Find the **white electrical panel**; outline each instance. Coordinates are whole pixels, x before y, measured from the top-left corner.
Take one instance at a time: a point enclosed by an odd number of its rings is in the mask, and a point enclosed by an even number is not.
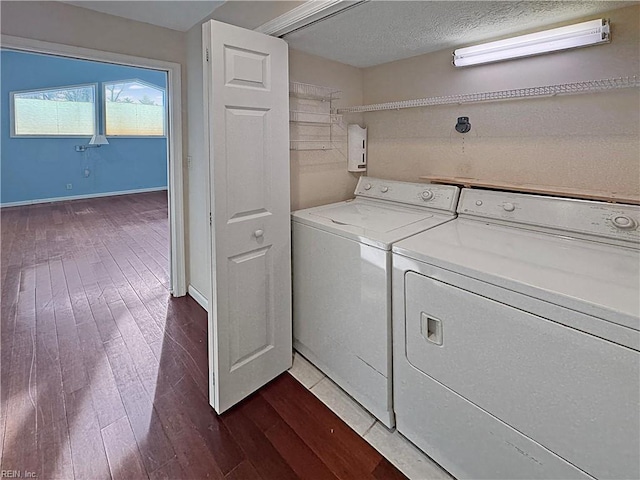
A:
[[[348,127],[348,171],[353,172],[365,172],[367,163],[367,127],[363,128],[356,124],[350,124]]]

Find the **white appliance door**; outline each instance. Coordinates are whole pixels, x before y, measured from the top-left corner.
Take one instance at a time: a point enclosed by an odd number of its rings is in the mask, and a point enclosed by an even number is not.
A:
[[[530,313],[518,308],[414,272],[407,272],[405,276],[406,357],[410,364],[459,395],[595,478],[640,478],[640,353],[633,350]],[[549,478],[566,478],[565,473],[549,471]],[[562,316],[562,307],[557,307],[555,315]],[[447,425],[443,418],[437,418],[441,425]]]
[[[210,403],[219,414],[223,412],[289,368],[292,362],[291,292],[288,99],[288,46],[283,40],[211,20],[203,26],[205,87],[210,176],[211,224],[211,290],[209,312]]]

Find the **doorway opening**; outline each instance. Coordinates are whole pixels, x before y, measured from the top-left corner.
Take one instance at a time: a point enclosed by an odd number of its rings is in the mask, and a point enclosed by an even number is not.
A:
[[[2,48],[10,51],[43,54],[67,59],[86,60],[124,67],[130,67],[151,70],[166,76],[166,85],[164,93],[164,105],[166,114],[164,120],[167,165],[166,172],[168,195],[169,253],[169,289],[173,297],[180,297],[186,295],[186,263],[184,233],[184,208],[182,156],[181,66],[176,63],[84,48],[3,35],[2,40]],[[153,90],[147,90],[147,96],[157,104],[157,99],[151,99]],[[117,92],[120,87],[116,85],[106,85],[107,90],[112,87]],[[143,86],[144,83],[137,84],[129,83],[128,88]],[[100,124],[104,120],[96,117],[96,124]],[[84,167],[81,173],[86,174]],[[126,94],[119,98],[126,98]]]
[[[1,278],[2,282],[0,456],[2,466],[36,477],[91,478],[152,473],[175,457],[173,447],[157,448],[160,441],[169,444],[154,406],[164,394],[169,398],[175,386],[199,375],[201,388],[206,389],[206,350],[185,333],[189,328],[206,330],[206,315],[196,313],[187,298],[169,299],[185,294],[181,153],[180,66],[176,64],[2,36],[2,62],[12,56],[13,66],[3,69],[2,140]],[[112,460],[124,437],[129,444],[126,455]],[[17,81],[18,85],[5,85],[4,75]],[[89,78],[87,69],[101,73]]]

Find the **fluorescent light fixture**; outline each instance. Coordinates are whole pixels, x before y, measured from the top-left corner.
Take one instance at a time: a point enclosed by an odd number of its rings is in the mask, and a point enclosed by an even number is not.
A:
[[[610,42],[610,30],[608,20],[598,19],[568,26],[548,30],[469,47],[457,49],[453,52],[453,66],[460,67],[495,62],[511,59],[536,55],[574,48]]]
[[[83,152],[92,147],[99,147],[102,145],[108,145],[109,143],[105,135],[98,134],[92,136],[88,144],[82,145],[75,145],[75,152]]]

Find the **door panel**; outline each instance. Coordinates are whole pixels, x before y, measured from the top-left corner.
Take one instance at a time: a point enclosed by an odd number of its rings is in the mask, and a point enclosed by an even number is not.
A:
[[[269,165],[269,158],[265,158],[267,148],[265,130],[270,120],[268,111],[251,109],[226,108],[226,138],[228,157],[235,160],[228,165],[227,184],[234,187],[227,190],[229,219],[235,219],[258,213],[267,213],[269,209],[268,201],[270,196],[269,183],[262,180],[270,176]]]
[[[232,307],[230,312],[229,349],[230,358],[229,363],[232,372],[243,365],[249,360],[273,347],[273,335],[274,313],[271,300],[272,294],[268,280],[274,275],[270,252],[270,247],[266,247],[244,254],[229,259],[229,303]]]
[[[292,359],[291,332],[291,295],[288,108],[288,56],[286,43],[282,40],[211,20],[203,26],[203,43],[208,49],[208,62],[205,58],[208,135],[212,217],[211,248],[212,301],[209,310],[210,367],[211,371],[210,402],[217,412],[221,413],[290,367]]]
[[[226,45],[224,53],[225,59],[225,84],[228,86],[241,86],[265,89],[269,89],[268,76],[268,71],[270,63],[270,55],[263,52],[252,51]]]

